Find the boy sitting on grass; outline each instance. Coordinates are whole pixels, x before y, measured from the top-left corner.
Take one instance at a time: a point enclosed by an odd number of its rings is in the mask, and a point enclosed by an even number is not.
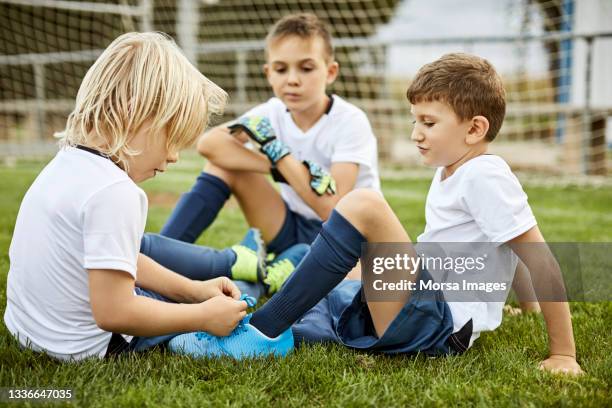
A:
[[[362,301],[363,284],[359,281],[343,280],[359,259],[362,243],[410,242],[408,235],[389,206],[379,194],[366,190],[357,190],[348,194],[338,203],[305,257],[281,290],[256,312],[247,316],[230,336],[220,337],[190,333],[175,337],[170,343],[171,350],[196,356],[228,355],[237,358],[267,354],[284,355],[291,351],[295,342],[334,341],[356,349],[395,353],[421,352],[435,355],[465,352],[482,332],[494,330],[501,324],[503,302],[447,302],[442,292],[435,293],[437,300],[426,300],[420,290],[402,292],[403,300],[386,302]],[[496,259],[509,259],[496,266],[495,274],[513,276],[519,257],[534,277],[556,283],[562,291],[557,262],[549,251],[533,252],[527,244],[546,246],[521,185],[502,158],[487,153],[488,146],[498,133],[505,115],[505,92],[500,78],[490,63],[482,58],[465,54],[449,54],[421,68],[407,92],[416,121],[411,137],[427,165],[437,167],[426,201],[426,228],[418,238],[419,243],[472,242],[490,243]],[[552,372],[582,373],[577,361],[569,307],[566,302],[542,301],[540,305],[549,333],[549,355],[539,366]],[[404,277],[409,282],[427,282],[432,279],[427,269],[421,268],[414,274],[406,273]],[[416,258],[416,250],[412,246],[409,255]],[[536,285],[536,295],[542,295],[541,286]]]
[[[201,330],[220,335],[228,335],[246,314],[247,302],[241,301],[239,289],[226,277],[203,281],[194,281],[166,269],[139,251],[147,216],[147,196],[136,184],[165,171],[168,165],[177,161],[179,149],[189,146],[204,131],[211,113],[220,113],[225,103],[226,93],[201,74],[187,59],[171,39],[161,33],[127,33],[114,40],[89,69],[79,89],[74,110],[70,115],[61,142],[62,148],[41,172],[25,194],[19,210],[9,251],[10,265],[4,321],[10,333],[17,338],[21,346],[44,352],[60,360],[79,360],[89,357],[102,357],[130,350],[142,350],[167,341],[174,333]]]
[[[171,265],[177,251],[192,252],[189,248],[166,238],[193,243],[214,220],[231,194],[235,196],[250,226],[259,229],[268,251],[280,256],[262,271],[254,267],[242,267],[242,258],[249,258],[243,246],[262,254],[261,246],[251,244],[235,246],[238,261],[235,267],[225,269],[224,273],[233,279],[255,282],[263,280],[270,294],[279,289],[303,255],[305,246],[295,244],[310,244],[340,198],[355,188],[369,188],[380,192],[376,140],[367,117],[363,111],[336,95],[327,95],[326,90],[336,79],[340,67],[335,60],[331,35],[326,25],[313,14],[301,13],[285,16],[272,27],[266,39],[266,62],[264,72],[275,96],[245,113],[234,126],[221,125],[204,134],[197,143],[198,150],[208,161],[190,191],[182,196],[159,235],[147,234],[147,238],[168,255],[157,253],[161,263]],[[249,140],[245,133],[252,135],[260,150],[251,149],[243,144]],[[271,172],[280,185],[280,193],[268,179]],[[199,268],[201,275],[219,273],[211,268]]]

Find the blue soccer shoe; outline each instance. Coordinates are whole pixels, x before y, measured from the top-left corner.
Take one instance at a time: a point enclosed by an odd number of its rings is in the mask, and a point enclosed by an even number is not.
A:
[[[277,356],[285,356],[292,351],[294,344],[293,334],[290,328],[275,338],[269,338],[249,323],[252,314],[249,314],[243,319],[229,336],[223,337],[214,336],[205,332],[195,332],[183,334],[175,337],[168,343],[169,350],[178,354],[185,354],[196,358],[207,357],[218,357],[227,356],[239,360],[248,358],[272,355]],[[255,299],[246,295],[242,295],[241,300],[245,300],[250,308],[257,304]]]

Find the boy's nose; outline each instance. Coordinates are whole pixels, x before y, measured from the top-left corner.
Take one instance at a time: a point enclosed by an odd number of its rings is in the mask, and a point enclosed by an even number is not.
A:
[[[177,152],[172,152],[171,154],[170,152],[167,158],[167,162],[170,163],[175,163],[178,161],[179,157],[179,153]]]
[[[415,125],[413,129],[410,137],[412,141],[419,142],[423,140],[424,138],[422,134],[418,131],[416,125]]]
[[[298,73],[294,70],[290,70],[289,72],[288,79],[288,83],[292,85],[299,85],[299,78]]]

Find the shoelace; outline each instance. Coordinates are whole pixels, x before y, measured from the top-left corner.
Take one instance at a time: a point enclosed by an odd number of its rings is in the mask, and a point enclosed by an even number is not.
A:
[[[242,294],[239,300],[241,301],[245,301],[247,303],[248,307],[253,307],[256,305],[257,301],[254,297],[252,297],[247,294]]]
[[[258,301],[253,297],[252,297],[247,294],[242,294],[239,300],[247,303],[248,307],[254,307]],[[198,341],[208,341],[212,340],[214,336],[206,332],[196,332],[195,336]],[[232,333],[232,334],[246,330],[246,328],[244,324],[244,320],[239,322],[239,323]]]
[[[278,291],[285,281],[290,274],[294,271],[295,267],[292,262],[288,259],[283,259],[273,263],[272,265],[268,267],[267,276],[264,282],[270,287],[270,291],[274,292]]]

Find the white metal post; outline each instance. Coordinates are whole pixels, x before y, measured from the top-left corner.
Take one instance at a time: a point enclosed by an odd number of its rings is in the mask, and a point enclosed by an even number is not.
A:
[[[179,44],[187,57],[193,64],[197,66],[198,22],[199,24],[198,6],[196,0],[178,0],[178,5],[176,26],[177,38]]]

